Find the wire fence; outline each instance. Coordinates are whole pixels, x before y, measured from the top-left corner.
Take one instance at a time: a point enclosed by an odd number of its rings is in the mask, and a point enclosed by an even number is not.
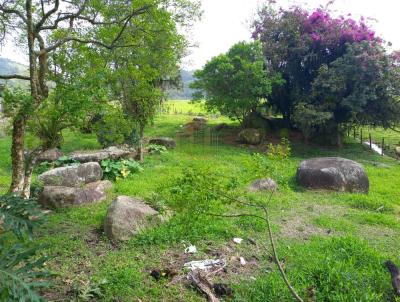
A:
[[[381,156],[385,155],[393,157],[399,157],[396,154],[396,147],[400,146],[400,134],[394,131],[381,129],[377,128],[364,128],[360,127],[358,128],[354,127],[350,128],[350,126],[347,130],[347,137],[351,138],[359,143],[368,147],[373,151],[378,152]]]

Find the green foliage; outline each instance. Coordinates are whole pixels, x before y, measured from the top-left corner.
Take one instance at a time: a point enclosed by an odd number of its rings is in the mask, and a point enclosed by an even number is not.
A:
[[[101,161],[101,166],[103,170],[103,178],[111,180],[117,180],[126,178],[131,175],[137,173],[142,172],[143,170],[142,166],[136,161],[128,159],[121,160],[115,161],[110,159],[106,159]]]
[[[236,44],[225,54],[216,57],[209,61],[202,70],[197,71],[194,75],[196,79],[190,87],[197,90],[194,94],[194,99],[199,101],[206,100],[206,106],[209,111],[218,111],[222,114],[242,122],[250,113],[255,111],[264,104],[272,89],[272,85],[278,85],[280,81],[278,76],[272,77],[269,72],[265,67],[261,44],[258,42],[247,43],[241,42]]]
[[[150,154],[162,154],[168,152],[167,148],[164,146],[155,144],[151,144],[147,146],[147,149]]]
[[[10,246],[5,239],[5,234],[9,231],[14,233],[18,240],[23,240],[26,234],[32,239],[32,234],[33,228],[39,224],[43,216],[38,205],[32,200],[25,200],[18,197],[5,195],[0,197],[0,300],[2,301],[13,302],[11,301],[35,302],[44,301],[36,292],[38,289],[49,286],[48,282],[42,281],[51,275],[44,267],[48,256],[39,257],[38,252],[43,248],[42,246],[30,247],[24,243],[17,243]]]
[[[181,176],[174,180],[170,190],[172,201],[172,206],[174,210],[185,211],[190,211],[195,217],[201,214],[207,213],[211,209],[215,207],[218,208],[221,200],[221,193],[228,195],[233,194],[235,189],[238,187],[238,181],[236,177],[228,178],[208,168],[196,167],[189,167],[183,169]]]
[[[285,171],[288,171],[291,164],[289,159],[291,152],[291,147],[289,142],[287,138],[282,138],[280,144],[274,145],[269,143],[267,154],[254,153],[250,156],[246,156],[243,161],[243,165],[245,170],[246,177],[250,179],[263,178],[269,177],[278,182],[279,185],[283,187],[287,187],[290,177]]]
[[[300,102],[302,103],[297,104],[293,116],[293,120],[295,124],[302,132],[307,142],[317,135],[322,132],[322,130],[327,123],[333,119],[333,115],[331,112],[318,110],[312,105]]]
[[[17,244],[10,248],[4,244],[4,240],[0,237],[0,300],[7,302],[19,301],[28,302],[41,302],[45,300],[36,293],[36,290],[49,286],[49,283],[41,280],[50,276],[49,272],[43,269],[48,258],[46,257],[42,257],[38,258],[37,254],[42,247],[29,248],[22,244]]]
[[[35,201],[30,199],[26,200],[21,198],[9,195],[2,195],[0,198],[0,222],[3,222],[0,225],[0,236],[2,228],[5,232],[9,231],[13,232],[18,239],[22,240],[26,233],[31,239],[33,228],[35,227],[40,223],[43,215],[38,205]]]
[[[102,117],[95,125],[95,129],[98,140],[102,147],[106,147],[118,145],[125,143],[130,137],[133,131],[132,121],[125,115],[119,107],[109,105],[102,115]]]
[[[89,302],[98,299],[104,298],[104,293],[103,295],[104,287],[108,283],[107,279],[103,279],[98,282],[88,281],[76,281],[73,285],[73,290],[75,294],[75,299],[72,301],[77,302]]]

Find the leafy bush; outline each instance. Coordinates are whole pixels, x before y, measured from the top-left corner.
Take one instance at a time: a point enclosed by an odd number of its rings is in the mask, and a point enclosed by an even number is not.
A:
[[[48,258],[46,256],[38,257],[37,255],[42,246],[32,247],[28,247],[23,241],[26,235],[31,239],[33,228],[42,221],[42,214],[37,203],[33,200],[25,200],[18,197],[5,195],[0,197],[0,300],[9,302],[16,301],[26,301],[37,302],[44,301],[36,292],[36,290],[48,286],[49,283],[41,280],[50,276],[50,272],[44,269],[44,265]],[[8,232],[12,232],[20,242],[10,246],[5,243],[5,237]]]
[[[150,154],[159,154],[166,153],[168,151],[166,147],[161,145],[153,144],[149,144],[151,145],[148,145],[147,149]]]
[[[288,185],[289,178],[288,173],[284,173],[289,169],[291,163],[289,157],[291,153],[291,149],[289,141],[285,138],[281,138],[281,143],[277,145],[269,144],[268,151],[266,155],[258,153],[254,153],[249,157],[247,156],[244,160],[245,174],[247,174],[247,178],[253,179],[258,178],[264,178],[269,177],[273,179],[279,183],[279,185],[284,187]]]
[[[137,162],[133,160],[128,159],[116,161],[110,159],[106,159],[101,162],[101,166],[103,170],[103,176],[105,179],[114,180],[122,179],[126,178],[131,175],[143,171],[142,166]]]
[[[102,146],[104,148],[115,145],[119,145],[124,143],[134,141],[136,136],[135,132],[132,127],[133,123],[125,115],[120,108],[112,106],[108,106],[106,112],[101,115],[101,119],[96,123],[94,127],[96,132],[97,138],[99,142]]]

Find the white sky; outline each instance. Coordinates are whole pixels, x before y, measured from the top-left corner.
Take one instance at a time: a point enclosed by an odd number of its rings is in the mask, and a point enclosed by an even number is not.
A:
[[[184,64],[185,68],[190,69],[197,69],[204,65],[205,62],[214,56],[226,51],[236,42],[244,40],[250,40],[249,22],[253,19],[258,7],[266,1],[260,0],[202,0],[202,7],[204,12],[202,20],[196,24],[192,30],[191,41],[199,46],[191,50],[191,55],[186,58]],[[386,40],[392,42],[394,49],[400,49],[400,19],[398,13],[400,10],[400,0],[337,0],[332,7],[340,14],[346,14],[351,13],[354,18],[358,19],[362,15],[373,18],[377,22],[372,22],[372,26],[377,32],[381,36]],[[314,8],[322,4],[326,4],[328,0],[277,0],[278,4],[286,7],[291,4],[306,4],[307,7]],[[0,56],[6,57],[22,63],[26,63],[26,57],[11,47],[7,45],[0,50]]]
[[[194,40],[198,45],[198,49],[194,48],[191,55],[187,59],[186,68],[193,69],[200,68],[208,60],[214,56],[226,51],[235,43],[242,40],[250,40],[251,34],[249,28],[249,21],[253,19],[258,7],[266,1],[260,0],[202,0],[202,4],[204,12],[202,20],[196,25],[193,31],[193,36]],[[375,31],[386,40],[392,42],[394,49],[400,49],[400,20],[399,16],[400,6],[400,0],[337,0],[331,8],[335,10],[339,14],[346,14],[351,13],[354,18],[359,19],[362,15],[378,20],[374,22],[370,22]],[[325,5],[329,0],[277,0],[278,5],[285,7],[295,4],[304,4],[309,8],[315,8],[321,5]]]

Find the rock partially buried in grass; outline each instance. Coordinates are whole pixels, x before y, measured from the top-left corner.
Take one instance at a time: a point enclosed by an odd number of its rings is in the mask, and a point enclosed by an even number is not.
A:
[[[168,149],[172,149],[176,148],[176,142],[172,138],[166,137],[157,137],[159,138],[154,138],[149,141],[150,144],[152,144],[164,146]]]
[[[251,128],[249,128],[241,131],[238,135],[238,141],[242,143],[253,145],[257,145],[261,143],[262,137],[260,130]]]
[[[139,232],[156,222],[160,222],[161,218],[158,212],[143,202],[143,200],[139,198],[124,196],[118,196],[112,203],[107,212],[104,224],[104,231],[108,238],[113,241],[125,241],[130,239]]]
[[[112,187],[112,183],[109,181],[96,181],[98,182],[89,183],[82,187],[49,186],[45,186],[42,192],[39,197],[39,202],[44,206],[48,208],[62,208],[92,203],[102,201],[106,199],[106,191]]]
[[[354,161],[337,157],[327,157],[325,158],[316,158],[303,161],[300,165],[297,172],[297,179],[300,185],[308,189],[321,190],[329,190],[343,192],[351,192],[368,193],[369,189],[369,179],[363,167],[358,163]]]
[[[100,165],[96,162],[91,162],[89,163],[81,164],[53,169],[39,175],[38,179],[46,186],[57,186],[74,187],[78,187],[89,183],[94,182],[101,180],[103,174]]]
[[[124,159],[132,159],[136,157],[137,153],[135,149],[131,148],[125,148],[112,146],[105,149],[100,150],[82,151],[76,151],[70,154],[70,158],[77,161],[81,163],[94,162],[101,162],[102,160],[109,159],[115,160]]]
[[[247,189],[251,192],[260,192],[265,191],[274,192],[277,190],[278,186],[276,182],[274,180],[270,178],[265,178],[267,179],[260,179],[256,180],[252,183],[250,185]]]

